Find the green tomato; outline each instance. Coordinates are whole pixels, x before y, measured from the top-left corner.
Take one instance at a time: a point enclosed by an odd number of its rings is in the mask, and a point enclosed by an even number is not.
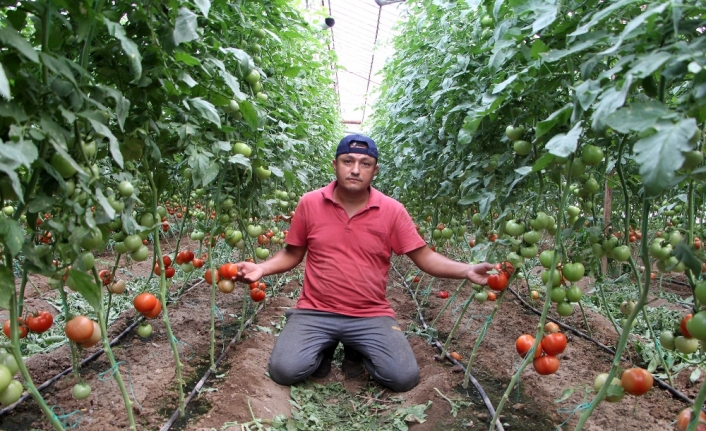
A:
[[[526,141],[522,140],[518,140],[514,142],[513,146],[513,150],[514,150],[516,154],[523,156],[530,154],[532,150],[532,144]]]
[[[453,232],[451,228],[445,227],[441,232],[442,237],[446,239],[448,239],[452,237],[453,236]]]
[[[256,93],[256,98],[260,101],[264,102],[268,100],[268,96],[267,93],[261,91]]]
[[[536,230],[540,230],[548,228],[552,221],[546,213],[539,211],[536,216],[530,223],[532,227]]]
[[[572,285],[567,289],[566,293],[566,297],[568,301],[572,303],[576,303],[580,301],[582,297],[583,292],[582,291],[578,286],[574,285]]]
[[[252,151],[251,147],[246,144],[242,142],[236,142],[233,147],[233,152],[237,154],[241,154],[247,158],[251,155]]]
[[[571,217],[578,217],[580,213],[580,208],[579,208],[575,206],[569,206],[567,209],[567,214]]]
[[[538,252],[538,248],[536,245],[532,245],[528,247],[520,247],[520,254],[525,258],[532,258],[537,256]]]
[[[195,230],[191,233],[190,237],[192,240],[199,241],[203,240],[205,237],[205,233],[199,230]]]
[[[72,391],[72,396],[77,400],[83,400],[87,398],[91,393],[91,388],[89,384],[83,383],[78,383],[73,386]]]
[[[525,130],[524,126],[521,125],[517,127],[511,126],[513,125],[508,125],[505,132],[507,137],[511,140],[515,141],[519,140],[522,136],[524,134]]]
[[[488,298],[488,292],[484,290],[483,290],[476,292],[474,295],[474,299],[479,302],[482,303],[486,302]]]
[[[676,247],[679,243],[683,241],[683,238],[681,234],[678,230],[675,230],[670,234],[669,239],[669,243],[674,247]]]
[[[524,241],[528,243],[529,244],[535,244],[541,240],[541,232],[538,230],[531,230],[533,231],[526,232],[523,237]]]
[[[612,255],[614,259],[620,262],[624,262],[628,261],[631,255],[630,249],[627,245],[623,245],[621,246],[615,247],[612,251]]]
[[[249,83],[250,85],[254,85],[258,82],[260,81],[260,75],[258,71],[254,69],[245,77],[245,81]]]
[[[485,14],[487,15],[483,15],[480,22],[482,27],[488,27],[492,25],[494,21],[491,15]],[[512,126],[507,126],[510,127]]]
[[[694,295],[696,299],[697,299],[700,305],[706,305],[706,281],[702,281],[695,286]]]
[[[472,216],[472,223],[476,226],[481,226],[483,223],[482,217],[481,217],[480,213],[477,213]]]
[[[160,205],[156,207],[156,208],[157,215],[159,216],[159,220],[163,220],[162,219],[167,216],[167,211],[165,207]]]
[[[609,402],[617,402],[623,399],[625,394],[624,390],[622,388],[622,384],[621,380],[614,376],[610,384],[608,391],[614,393],[611,395],[606,394],[605,400]],[[594,381],[594,391],[598,393],[605,384],[609,376],[609,373],[602,373],[597,375]]]
[[[261,233],[262,235],[262,227],[258,225],[257,226],[251,225],[247,225],[246,230],[247,234],[252,238],[257,238]]]
[[[665,330],[660,335],[660,343],[662,347],[668,350],[674,350],[675,348],[675,336],[673,332]]]
[[[91,250],[95,248],[100,245],[103,239],[101,230],[97,228],[92,228],[82,239],[80,243],[81,247],[87,250]]]
[[[271,171],[261,166],[259,166],[254,169],[254,172],[257,178],[261,180],[265,180],[271,176]]]
[[[695,151],[681,152],[684,157],[684,161],[680,169],[688,170],[692,170],[698,166],[703,162],[704,156],[702,152],[694,150]]]
[[[522,223],[518,223],[513,219],[508,221],[505,225],[505,232],[514,237],[517,237],[525,233],[525,225]]]
[[[583,186],[583,191],[585,191],[588,195],[592,195],[596,193],[599,189],[600,187],[596,179],[594,178],[590,178]]]
[[[4,352],[0,352],[0,364],[6,366],[10,371],[13,376],[19,371],[19,367],[14,357],[11,353],[2,351]]]
[[[139,221],[140,225],[146,228],[150,229],[154,226],[156,222],[155,218],[153,214],[149,212],[144,212],[141,216]]]
[[[149,250],[145,245],[141,245],[137,250],[131,253],[131,258],[137,262],[144,261],[149,257]]]
[[[255,254],[257,258],[262,260],[266,259],[269,255],[270,253],[269,249],[258,247],[255,250]]]
[[[125,238],[123,242],[128,251],[133,252],[137,251],[142,245],[143,247],[142,240],[142,239],[139,235],[135,234],[134,235],[130,235]]]
[[[560,316],[565,317],[572,315],[574,311],[574,306],[567,302],[561,302],[557,304],[557,312]]]
[[[15,209],[13,206],[9,205],[2,208],[3,213],[8,217],[13,215],[15,211]]]
[[[89,251],[86,251],[80,255],[80,257],[83,262],[85,270],[91,270],[94,266],[95,262],[95,258],[93,254]]]
[[[0,394],[0,403],[4,406],[8,406],[16,402],[21,398],[23,390],[23,386],[20,382],[16,380],[12,380],[9,384]]]
[[[563,272],[564,277],[569,281],[574,282],[578,281],[583,277],[585,273],[585,269],[583,264],[579,262],[574,263],[568,263],[564,265]]]
[[[598,164],[602,161],[604,157],[604,153],[602,149],[598,147],[593,145],[588,144],[584,146],[582,153],[582,160],[586,165],[590,166],[594,166]]]
[[[552,274],[552,287],[556,287],[561,285],[561,276],[558,270],[554,270]],[[549,278],[550,270],[546,270],[542,271],[541,276],[542,281],[545,285],[549,282]]]
[[[565,300],[566,296],[566,291],[567,290],[562,287],[554,287],[551,291],[551,301],[557,303],[563,302]]]
[[[114,245],[114,251],[119,254],[124,254],[128,252],[129,252],[124,242],[115,242]]]
[[[134,187],[130,181],[124,180],[119,183],[118,187],[118,191],[122,197],[129,197],[133,195],[134,191]]]
[[[696,352],[699,348],[700,343],[698,339],[693,338],[689,338],[682,336],[677,336],[674,341],[676,350],[684,354],[690,354]]]
[[[61,154],[55,153],[51,158],[50,163],[62,177],[62,178],[67,179],[73,176],[77,171],[71,164],[68,159],[64,158]]]
[[[0,392],[1,392],[7,388],[10,384],[11,383],[13,374],[12,374],[10,369],[6,366],[0,364]]]
[[[540,262],[544,268],[550,268],[554,255],[554,250],[546,250],[541,253],[540,252],[539,258]]]
[[[692,337],[702,341],[706,341],[706,311],[700,311],[687,321],[686,326],[689,333]]]
[[[141,338],[146,338],[152,335],[153,331],[153,328],[151,324],[147,323],[139,325],[137,330],[138,334]]]
[[[649,247],[649,251],[650,255],[656,259],[660,260],[664,260],[668,258],[671,254],[672,250],[672,246],[666,242],[663,238],[655,238]]]

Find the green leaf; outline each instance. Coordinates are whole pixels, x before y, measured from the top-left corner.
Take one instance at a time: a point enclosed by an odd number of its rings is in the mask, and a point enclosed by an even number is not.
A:
[[[21,226],[16,220],[9,218],[2,218],[0,221],[0,237],[4,238],[2,242],[13,257],[17,256],[20,252],[24,243],[24,232]]]
[[[554,400],[554,404],[560,403],[567,400],[568,399],[575,393],[576,389],[577,388],[568,388],[563,391],[560,397]]]
[[[681,262],[683,262],[686,267],[691,270],[696,278],[700,277],[702,270],[702,264],[699,258],[696,257],[693,252],[687,244],[683,241],[678,243],[673,252],[674,256]]]
[[[237,154],[233,156],[231,156],[228,160],[229,162],[233,164],[237,164],[249,169],[251,168],[251,164],[249,158],[247,158],[241,154]]]
[[[632,68],[627,72],[638,78],[643,78],[650,75],[657,70],[664,64],[668,62],[672,58],[672,54],[670,52],[662,51],[655,51],[639,57],[634,61],[632,63]]]
[[[538,123],[535,131],[535,137],[538,138],[544,135],[553,128],[557,125],[562,126],[567,122],[570,116],[574,106],[570,103],[568,103],[558,110],[554,112],[548,117],[544,120]]]
[[[173,31],[174,42],[177,46],[183,43],[198,39],[200,37],[196,31],[197,29],[197,16],[185,7],[181,7],[176,21],[174,32]]]
[[[4,265],[0,265],[0,309],[10,310],[11,299],[15,294],[15,290],[14,275],[12,269]]]
[[[28,212],[33,213],[37,213],[45,211],[49,209],[56,204],[56,200],[52,197],[48,196],[43,193],[38,193],[29,203],[28,208]]]
[[[11,141],[5,142],[0,141],[0,156],[24,166],[29,167],[38,157],[38,151],[35,145],[32,141],[21,141],[16,143]]]
[[[95,191],[95,197],[108,218],[108,219],[112,220],[115,218],[116,212],[103,193],[102,190],[97,188]]]
[[[594,26],[609,16],[614,12],[624,10],[625,6],[640,1],[638,0],[620,0],[620,1],[613,3],[606,7],[598,10],[595,13],[587,15],[586,18],[591,18],[587,23],[580,26],[568,36],[576,36],[588,33]]]
[[[301,70],[301,67],[297,66],[288,66],[283,73],[283,76],[290,78],[293,78],[297,76]]]
[[[138,48],[135,42],[134,42],[127,36],[123,27],[118,23],[113,22],[104,17],[104,22],[110,35],[116,38],[120,41],[121,47],[128,60],[133,77],[133,82],[136,82],[141,77],[142,73],[141,56]]]
[[[532,168],[533,173],[534,172],[538,172],[544,169],[550,164],[552,163],[555,157],[555,156],[549,153],[546,153],[543,155],[538,159],[537,160]]]
[[[206,18],[208,17],[209,11],[211,4],[210,0],[194,0],[194,2],[199,9]]]
[[[530,54],[531,58],[537,60],[541,58],[541,54],[548,51],[549,49],[545,43],[540,39],[538,39],[533,42]]]
[[[200,65],[200,60],[185,52],[181,51],[176,51],[174,54],[174,58],[175,60],[183,63],[190,66],[195,66]]]
[[[32,45],[13,28],[7,25],[0,29],[0,41],[7,46],[10,46],[14,48],[26,58],[35,63],[39,63],[39,57],[37,52]]]
[[[655,7],[647,10],[630,21],[625,26],[617,41],[613,42],[611,47],[605,50],[598,55],[602,56],[612,54],[618,51],[624,40],[630,36],[635,37],[638,33],[634,31],[643,25],[652,15],[661,15],[670,4],[668,3],[663,3]]]
[[[630,131],[641,132],[649,129],[655,125],[660,119],[668,119],[677,117],[676,112],[669,110],[667,106],[655,100],[650,100],[642,102],[636,102],[626,107],[621,108],[608,116],[605,120],[606,125],[621,133],[629,133]]]
[[[496,200],[496,196],[494,192],[485,191],[483,192],[477,192],[470,195],[466,197],[462,198],[458,201],[458,205],[468,205],[472,203],[479,203],[479,210],[481,217],[485,217],[488,213],[490,209],[491,203]]]
[[[78,292],[92,307],[96,313],[101,312],[101,295],[100,288],[96,283],[93,277],[87,273],[72,268],[69,272],[69,276],[67,280],[67,285],[70,285],[72,289]]]
[[[284,174],[282,170],[274,166],[269,166],[269,168],[268,168],[271,172],[274,175],[279,178],[285,177],[284,176]]]
[[[6,75],[3,67],[0,62],[0,96],[4,97],[5,99],[10,100],[11,98],[11,94],[9,82]]]
[[[702,372],[701,368],[698,367],[694,369],[694,370],[691,374],[689,378],[689,379],[692,384],[696,382],[700,377],[702,373]]]
[[[214,105],[207,101],[200,98],[192,98],[188,100],[192,106],[199,112],[202,117],[208,121],[212,122],[220,128],[221,124],[220,117]]]
[[[553,155],[561,157],[567,157],[576,151],[578,141],[584,129],[581,127],[582,121],[578,121],[574,126],[567,134],[560,133],[551,138],[549,142],[546,145],[546,149]]]
[[[245,120],[251,128],[254,131],[258,130],[259,124],[259,118],[257,112],[249,100],[244,100],[239,103],[241,113],[242,113]]]
[[[497,84],[493,87],[492,94],[496,94],[502,91],[519,77],[519,74],[513,74],[506,79],[502,82],[498,84]],[[525,69],[522,73],[526,73]]]
[[[605,122],[606,117],[614,112],[623,106],[627,97],[632,81],[632,75],[627,75],[621,89],[609,88],[600,95],[599,100],[595,105],[594,111],[591,117],[592,121],[592,127],[594,130],[598,130],[602,129]]]
[[[109,140],[109,145],[111,154],[116,163],[122,168],[124,165],[124,161],[123,156],[120,150],[119,143],[117,139],[110,130],[109,128],[99,121],[89,117],[87,117],[94,129],[97,134],[106,138]]]
[[[586,111],[591,106],[601,92],[600,82],[593,80],[587,80],[578,85],[575,89],[576,98],[582,108]]]

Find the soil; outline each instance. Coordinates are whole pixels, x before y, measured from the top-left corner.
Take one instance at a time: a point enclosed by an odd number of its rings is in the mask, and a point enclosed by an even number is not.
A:
[[[270,419],[278,415],[291,416],[290,388],[275,384],[266,374],[269,355],[286,310],[295,305],[299,283],[294,276],[274,297],[268,296],[265,305],[237,343],[230,344],[238,329],[244,289],[236,289],[231,295],[217,294],[218,317],[216,321],[216,358],[226,352],[218,367],[187,407],[186,413],[170,429],[197,430],[239,430],[241,424],[257,418]],[[438,350],[417,334],[421,325],[416,304],[400,276],[392,269],[388,286],[388,297],[402,329],[407,331],[420,368],[420,384],[409,392],[396,394],[371,381],[367,374],[347,380],[336,365],[330,375],[313,381],[324,385],[339,382],[353,394],[373,385],[378,399],[401,397],[408,406],[430,402],[425,423],[409,423],[411,431],[486,429],[491,417],[474,387],[462,389],[463,371],[459,366],[438,358]],[[555,375],[539,376],[530,365],[523,373],[520,386],[511,390],[500,420],[507,430],[573,429],[581,412],[581,406],[593,398],[585,392],[598,373],[609,371],[612,357],[590,342],[567,333],[568,347],[560,357],[560,368]],[[134,401],[133,410],[138,430],[158,430],[169,420],[178,405],[175,362],[162,319],[151,320],[155,332],[148,340],[141,339],[133,328],[113,349],[122,376]],[[129,427],[123,401],[104,354],[82,368],[82,375],[93,391],[85,401],[72,399],[71,390],[77,379],[71,374],[65,375],[41,393],[68,427],[77,430],[123,430]],[[517,336],[536,331],[539,316],[524,308],[514,296],[508,293],[485,335],[471,369],[496,407],[520,361],[514,346]],[[209,352],[210,330],[210,288],[194,279],[177,303],[169,306],[169,320],[179,344],[187,395],[210,366]],[[677,413],[686,406],[655,386],[647,395],[640,397],[627,396],[619,403],[600,403],[585,426],[585,430],[670,430]],[[465,367],[474,344],[496,302],[481,303],[473,302],[465,316],[450,349],[462,354]],[[25,361],[37,386],[71,366],[69,347],[65,345],[51,353],[34,355]],[[0,418],[0,430],[52,429],[34,401],[30,398]],[[438,290],[455,291],[460,282],[453,280],[436,280],[431,287],[420,287],[416,297],[422,302],[423,319],[429,324],[448,300],[437,297]],[[617,337],[609,320],[586,309],[588,321],[595,338],[608,345],[614,345]],[[41,278],[32,278],[38,290],[29,289],[27,304],[31,309],[53,309],[42,301],[54,293]],[[460,311],[462,301],[457,299],[438,320],[439,340],[444,343]],[[124,331],[136,318],[134,311],[126,311],[109,329],[111,338]],[[698,389],[688,381],[689,371],[682,371],[676,382],[679,390],[693,396]],[[151,262],[135,263],[128,271],[132,277],[146,277],[150,273]],[[451,415],[451,405],[439,393],[452,400],[473,402],[470,406],[461,408],[456,417]],[[581,330],[586,330],[578,312],[563,321]],[[402,274],[412,263],[403,257],[396,265]],[[109,253],[97,259],[105,268],[113,261]],[[569,388],[575,392],[562,402],[554,403]],[[468,298],[471,287],[463,287],[458,297]],[[81,352],[84,358],[100,349],[94,347]],[[180,286],[176,283],[169,288],[174,291]]]

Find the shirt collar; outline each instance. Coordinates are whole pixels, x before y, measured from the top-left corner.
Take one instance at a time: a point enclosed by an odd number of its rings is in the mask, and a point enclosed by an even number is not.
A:
[[[382,193],[371,186],[369,188],[370,192],[369,199],[366,208],[377,207],[379,208],[381,203],[382,197]],[[322,193],[323,197],[329,201],[334,202],[333,197],[333,193],[337,183],[336,179],[330,183],[330,184],[323,188]]]

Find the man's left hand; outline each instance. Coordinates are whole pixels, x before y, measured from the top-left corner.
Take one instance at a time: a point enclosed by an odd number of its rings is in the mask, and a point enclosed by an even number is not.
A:
[[[493,270],[496,265],[489,263],[481,263],[473,265],[467,275],[468,280],[475,284],[482,285],[488,285],[488,271]]]

